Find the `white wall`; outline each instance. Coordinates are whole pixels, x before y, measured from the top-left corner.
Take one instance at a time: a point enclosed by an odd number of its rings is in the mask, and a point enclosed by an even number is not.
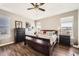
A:
[[[48,31],[48,29],[53,30],[51,29],[56,30],[58,30],[58,28],[60,24],[59,17],[55,16],[57,17],[52,17],[46,18],[39,20],[36,21],[39,22],[40,22],[42,31],[43,29],[47,29]]]

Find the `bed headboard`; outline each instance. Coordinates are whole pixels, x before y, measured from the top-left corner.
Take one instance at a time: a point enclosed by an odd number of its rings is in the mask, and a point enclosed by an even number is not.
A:
[[[58,32],[57,30],[40,30],[44,32],[42,33],[45,34],[48,32],[54,32],[57,36]]]

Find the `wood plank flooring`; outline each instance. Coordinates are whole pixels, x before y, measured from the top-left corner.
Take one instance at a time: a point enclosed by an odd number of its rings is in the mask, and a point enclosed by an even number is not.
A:
[[[53,56],[79,56],[79,49],[73,47],[61,45],[57,44],[55,47],[53,52],[52,53]]]
[[[18,43],[16,44],[12,44],[7,46],[1,47],[0,48],[0,56],[42,56],[44,55],[32,49],[26,45],[25,47],[24,43]]]
[[[27,45],[25,46],[23,42],[21,43],[13,44],[1,47],[0,48],[0,56],[45,56],[43,54],[38,52],[34,50],[28,46]],[[52,52],[52,56],[74,56],[75,55],[79,56],[79,49],[78,49],[71,47],[61,45],[57,44],[54,48],[54,50]]]

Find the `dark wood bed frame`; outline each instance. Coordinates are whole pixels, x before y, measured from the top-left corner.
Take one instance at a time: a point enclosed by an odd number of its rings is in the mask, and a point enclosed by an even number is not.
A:
[[[51,51],[50,52],[51,47],[53,47],[51,48],[55,47],[53,45],[51,46],[50,43],[50,39],[48,39],[36,36],[29,35],[25,35],[26,38],[24,42],[25,46],[27,43],[27,45],[35,50],[44,54],[45,55],[49,56]],[[31,37],[33,39],[29,40],[27,39],[27,37]],[[38,40],[42,41],[41,42],[41,43],[37,41]],[[57,33],[57,31],[55,30],[52,31],[56,31],[56,35]],[[46,29],[46,31],[47,31],[47,30]]]
[[[26,38],[26,41],[24,41],[26,46],[27,43],[27,45],[35,50],[40,52],[46,55],[49,55],[50,44],[50,40],[48,39],[38,37],[29,35],[25,35],[32,38],[33,39],[29,40]],[[41,42],[41,43],[37,41],[38,40],[42,41]]]

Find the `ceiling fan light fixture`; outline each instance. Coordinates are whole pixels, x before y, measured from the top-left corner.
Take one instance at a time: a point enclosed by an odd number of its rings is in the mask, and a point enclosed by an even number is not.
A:
[[[36,10],[37,9],[43,11],[45,11],[45,9],[39,7],[41,6],[45,4],[46,3],[32,3],[30,4],[34,7],[33,8],[29,8],[26,10],[30,10],[35,9]]]

